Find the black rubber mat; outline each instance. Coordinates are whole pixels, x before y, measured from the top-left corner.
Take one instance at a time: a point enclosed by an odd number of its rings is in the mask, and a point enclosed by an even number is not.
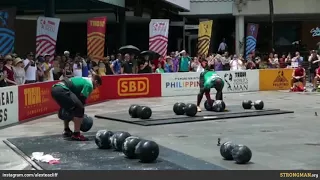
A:
[[[28,137],[8,139],[4,141],[8,146],[25,159],[37,170],[224,170],[224,168],[220,167],[173,150],[160,146],[160,155],[156,162],[147,164],[138,162],[140,161],[127,159],[121,152],[116,152],[112,150],[102,150],[98,149],[94,141],[94,137],[95,133],[88,133],[86,134],[90,139],[90,141],[82,142],[64,140],[60,135],[43,136],[33,137]],[[43,152],[51,155],[55,158],[60,158],[60,163],[58,164],[50,165],[46,163],[32,161],[31,158],[33,152]]]
[[[200,112],[194,117],[189,117],[185,115],[175,115],[174,112],[169,110],[165,111],[154,111],[151,118],[147,120],[142,120],[138,118],[131,118],[127,112],[108,113],[95,115],[95,117],[103,119],[128,123],[145,126],[161,125],[166,124],[184,123],[193,122],[205,121],[232,118],[250,117],[255,116],[275,115],[278,114],[293,113],[293,111],[285,111],[278,109],[274,109],[254,110],[256,109],[245,110],[241,107],[237,106],[228,106],[227,111],[225,112],[220,112],[204,111]]]

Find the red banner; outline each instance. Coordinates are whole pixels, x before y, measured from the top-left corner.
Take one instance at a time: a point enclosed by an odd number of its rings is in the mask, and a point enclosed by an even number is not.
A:
[[[102,76],[102,84],[103,85],[93,91],[87,101],[88,104],[97,103],[105,101],[109,99],[141,98],[142,97],[161,97],[161,74],[144,74],[142,75],[131,75],[109,76]],[[19,96],[19,121],[21,121],[45,115],[52,113],[58,110],[60,108],[58,106],[51,96],[51,88],[53,84],[57,83],[57,81],[53,82],[50,82],[31,84],[19,86],[18,90]]]
[[[87,21],[87,53],[90,57],[91,55],[93,59],[102,59],[104,55],[105,39],[106,25],[107,21],[107,17],[95,17],[93,18],[92,18]]]
[[[52,113],[58,110],[58,106],[52,98],[51,95],[51,88],[53,84],[58,83],[56,82],[46,82],[44,83],[39,83],[24,85],[18,87],[19,101],[19,121],[21,121],[32,118]]]
[[[161,75],[159,74],[146,74],[142,75],[129,75],[111,76],[107,76],[103,79],[103,83],[108,82],[107,89],[108,87],[108,98],[106,99],[121,99],[130,98],[153,97],[160,97],[161,95]]]

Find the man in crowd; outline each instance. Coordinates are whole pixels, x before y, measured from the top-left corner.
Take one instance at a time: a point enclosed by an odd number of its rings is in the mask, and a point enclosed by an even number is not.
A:
[[[310,53],[310,55],[308,59],[309,63],[310,75],[310,82],[314,82],[313,78],[315,77],[315,72],[318,67],[318,60],[320,60],[320,57],[315,50],[312,50]]]
[[[111,69],[113,73],[114,74],[116,75],[121,73],[121,59],[122,55],[121,54],[117,54],[117,59],[113,61],[111,65]]]
[[[23,60],[25,72],[26,72],[25,76],[26,80],[25,83],[27,84],[31,83],[35,83],[36,81],[36,73],[37,69],[36,64],[34,60],[34,55],[31,51],[30,53],[28,53],[25,60]]]
[[[121,74],[133,74],[133,64],[131,60],[130,61],[130,56],[129,54],[125,54],[123,63],[121,63]]]
[[[179,72],[189,72],[189,66],[191,59],[187,54],[188,53],[184,50],[180,52],[181,55],[179,61],[180,62],[179,65]]]

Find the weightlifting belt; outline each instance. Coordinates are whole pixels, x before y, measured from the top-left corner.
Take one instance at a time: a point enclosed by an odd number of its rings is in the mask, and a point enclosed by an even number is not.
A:
[[[60,82],[62,83],[69,89],[71,90],[73,86],[73,85],[70,79],[69,78],[65,78]]]

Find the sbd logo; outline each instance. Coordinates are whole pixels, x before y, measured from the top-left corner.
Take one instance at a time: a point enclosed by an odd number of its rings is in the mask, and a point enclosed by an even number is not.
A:
[[[149,79],[145,77],[138,77],[136,78],[120,78],[118,81],[118,95],[123,97],[126,96],[139,96],[148,95],[149,93]]]

